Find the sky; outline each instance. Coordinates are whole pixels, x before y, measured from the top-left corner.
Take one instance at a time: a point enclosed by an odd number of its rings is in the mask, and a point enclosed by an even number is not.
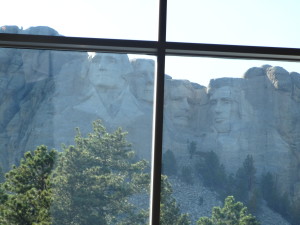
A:
[[[244,45],[273,46],[300,48],[300,0],[294,0],[184,0],[168,0],[168,7],[167,40],[172,41]],[[25,29],[31,26],[50,26],[65,36],[94,37],[103,38],[153,40],[157,40],[158,18],[158,0],[28,0],[9,0],[1,3],[0,25],[17,25]],[[166,73],[176,79],[186,79],[206,86],[211,78],[224,77],[241,77],[248,68],[255,66],[260,66],[266,64],[283,67],[290,72],[294,71],[300,73],[300,63],[290,62],[224,59],[192,57],[174,57],[169,56],[166,60]]]

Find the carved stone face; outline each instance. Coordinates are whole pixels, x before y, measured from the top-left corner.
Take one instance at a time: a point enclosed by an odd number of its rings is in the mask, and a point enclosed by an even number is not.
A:
[[[115,89],[122,88],[125,83],[124,75],[130,71],[131,66],[128,59],[127,55],[121,54],[102,53],[98,53],[92,58],[89,70],[88,76],[92,84],[96,86],[111,89]]]
[[[191,116],[191,107],[190,100],[193,95],[192,90],[188,88],[189,87],[183,84],[180,84],[180,85],[166,91],[169,91],[169,95],[167,95],[166,104],[166,113],[167,115],[171,120],[174,125],[180,127],[188,127],[190,122]]]
[[[238,103],[233,99],[237,99],[237,96],[234,96],[235,94],[230,87],[226,86],[227,87],[222,87],[214,91],[210,98],[210,105],[212,113],[213,120],[213,124],[218,133],[225,133],[230,132],[231,128],[232,122],[238,114]]]
[[[143,101],[149,102],[153,102],[154,79],[154,62],[153,60],[145,59],[138,59],[133,62],[134,74],[135,72],[134,76],[131,80],[131,89],[136,98]]]

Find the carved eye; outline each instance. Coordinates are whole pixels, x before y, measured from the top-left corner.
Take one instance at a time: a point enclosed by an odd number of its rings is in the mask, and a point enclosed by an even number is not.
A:
[[[187,98],[187,101],[189,105],[196,105],[196,101],[195,100],[191,98]]]
[[[222,103],[225,104],[231,104],[232,100],[231,102],[231,99],[227,98],[222,98]]]
[[[217,100],[210,100],[210,105],[216,105],[217,104]]]

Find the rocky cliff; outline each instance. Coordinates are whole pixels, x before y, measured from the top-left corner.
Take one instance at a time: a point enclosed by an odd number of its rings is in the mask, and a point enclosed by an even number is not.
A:
[[[38,145],[43,144],[60,150],[62,144],[72,144],[75,133],[74,127],[80,127],[82,133],[90,132],[92,120],[101,119],[108,130],[112,130],[120,126],[128,132],[128,138],[139,157],[150,161],[151,149],[153,98],[154,61],[149,59],[136,59],[130,60],[126,54],[97,53],[93,54],[78,52],[35,50],[1,48],[0,53],[0,89],[2,93],[0,97],[0,130],[1,166],[7,169],[19,160],[24,151],[32,150]],[[185,80],[177,80],[165,75],[164,150],[171,149],[178,160],[180,166],[191,162],[190,154],[187,150],[188,143],[196,142],[196,152],[216,151],[228,172],[235,172],[242,164],[247,155],[253,155],[258,174],[270,172],[276,175],[281,191],[287,191],[291,196],[300,197],[300,179],[299,175],[300,161],[300,74],[287,71],[283,68],[268,65],[248,69],[242,78],[223,78],[212,80],[208,87]],[[36,27],[23,30],[13,26],[7,26],[0,32],[9,32],[31,34],[59,35],[55,30],[45,27]]]

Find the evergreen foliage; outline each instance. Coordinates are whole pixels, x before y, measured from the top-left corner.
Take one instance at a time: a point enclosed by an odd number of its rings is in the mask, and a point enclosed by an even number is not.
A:
[[[181,169],[180,177],[181,181],[182,181],[187,184],[193,184],[193,181],[192,170],[190,166],[183,166]]]
[[[191,224],[188,214],[182,214],[181,215],[179,206],[176,202],[176,201],[172,196],[173,191],[171,185],[167,180],[167,176],[162,176],[161,185],[161,197],[160,212],[161,210],[160,219],[160,225],[171,225],[169,224],[176,225],[187,225]]]
[[[197,149],[197,145],[196,142],[193,141],[191,142],[188,141],[188,150],[190,157],[191,160],[195,154]]]
[[[236,199],[244,202],[248,205],[247,206],[251,208],[251,211],[255,211],[257,207],[259,200],[259,196],[258,192],[256,188],[256,170],[254,166],[254,161],[252,156],[248,155],[244,161],[242,167],[238,169],[237,174],[236,172],[235,187],[235,191],[234,189]]]
[[[75,146],[64,147],[64,152],[59,154],[54,150],[49,151],[45,146],[40,146],[33,152],[27,152],[19,164],[6,174],[6,181],[0,184],[0,225],[46,225],[53,224],[94,225],[117,224],[122,225],[147,224],[148,213],[146,209],[136,208],[132,202],[138,194],[149,195],[150,174],[145,172],[147,165],[146,161],[135,161],[134,153],[126,140],[126,134],[119,129],[112,133],[108,133],[99,120],[93,123],[93,132],[86,137],[82,137],[79,130],[75,139]],[[161,224],[187,225],[191,223],[187,214],[181,214],[179,206],[172,196],[172,188],[166,177],[162,176]],[[54,170],[54,162],[58,163]]]
[[[258,225],[260,224],[256,218],[247,212],[247,207],[244,206],[243,203],[239,202],[235,202],[235,200],[233,196],[228,196],[225,200],[224,206],[223,208],[219,207],[214,207],[212,211],[212,216],[211,218],[205,217],[200,218],[197,222],[197,225]]]
[[[286,218],[288,217],[288,213],[290,206],[290,204],[288,200],[288,196],[286,194],[282,195],[278,189],[275,181],[273,175],[269,172],[267,173],[262,175],[261,182],[261,190],[263,198],[266,200],[267,204],[270,208],[284,216]]]
[[[252,156],[251,155],[247,155],[247,156],[243,163],[243,166],[237,171],[236,176],[237,184],[247,191],[247,192],[252,191],[255,187],[255,183],[256,177],[255,179],[256,170],[254,166],[254,161]]]
[[[79,130],[75,139],[76,145],[65,148],[62,156],[55,171],[53,180],[54,184],[54,198],[52,210],[53,220],[53,224],[78,224],[82,225],[99,224],[103,225],[108,224],[144,224],[146,217],[146,213],[137,210],[131,202],[129,198],[135,194],[147,189],[149,185],[149,175],[143,172],[147,165],[146,161],[133,162],[134,153],[125,138],[126,134],[120,128],[109,134],[99,120],[93,123],[93,132],[86,137],[82,137]]]
[[[176,159],[174,153],[170,150],[169,149],[163,154],[162,159],[162,173],[169,176],[176,175],[177,175],[177,164]]]
[[[5,181],[5,177],[1,166],[0,169],[0,205],[2,205],[7,199],[7,194],[5,192],[3,182]],[[1,211],[1,207],[0,209]],[[1,216],[1,212],[0,214]]]
[[[299,225],[300,223],[300,200],[299,198],[295,200],[294,200],[291,205],[290,212],[291,216],[290,217],[290,221],[292,225]]]
[[[49,151],[45,146],[40,146],[33,152],[26,152],[18,167],[14,166],[6,175],[6,179],[2,187],[1,193],[0,218],[0,224],[7,225],[14,225],[51,224],[51,219],[49,209],[52,201],[51,198],[51,183],[50,178],[58,153],[54,150]]]
[[[226,174],[224,166],[220,163],[219,159],[215,152],[211,151],[209,152],[200,154],[200,158],[199,159],[195,165],[195,170],[198,175],[203,182],[204,185],[215,190],[220,190],[224,189],[226,182]]]
[[[256,212],[259,206],[261,198],[260,192],[257,187],[256,182],[256,171],[253,158],[250,154],[245,159],[242,166],[237,171],[235,175],[231,174],[228,176],[223,165],[221,164],[219,159],[215,152],[211,151],[212,152],[200,152],[198,160],[195,164],[195,170],[199,177],[202,181],[205,186],[217,192],[219,196],[219,198],[223,199],[227,196],[232,195],[239,201],[241,201],[246,204],[249,210],[254,213]]]
[[[267,173],[262,175],[260,184],[261,186],[261,190],[263,198],[267,201],[269,207],[272,207],[274,204],[273,199],[275,200],[274,196],[277,195],[277,189],[274,181],[273,176],[270,172]]]
[[[5,179],[4,173],[2,168],[0,165],[0,183],[3,183]]]
[[[52,224],[56,225],[65,224],[83,225],[94,224],[116,224],[123,225],[146,224],[148,214],[146,209],[139,209],[134,206],[133,201],[137,194],[148,195],[149,187],[149,175],[146,161],[137,161],[130,145],[126,140],[126,134],[119,129],[109,134],[99,120],[93,123],[93,132],[86,137],[81,136],[79,129],[75,138],[75,146],[64,147],[64,152],[59,154],[54,150],[49,150],[44,145],[31,152],[24,153],[24,158],[5,175],[0,166],[0,225]],[[206,186],[216,191],[221,196],[234,195],[238,201],[243,201],[247,208],[240,202],[235,203],[233,196],[226,198],[223,208],[215,207],[211,218],[199,218],[198,225],[224,225],[230,224],[255,225],[259,223],[251,214],[247,214],[247,210],[255,212],[262,196],[270,208],[279,213],[293,225],[300,225],[300,199],[292,199],[285,193],[280,193],[273,175],[269,173],[263,175],[258,189],[253,157],[248,155],[244,161],[242,167],[237,170],[236,174],[227,175],[223,166],[214,152],[198,152],[198,157],[195,167],[195,171]],[[172,188],[166,176],[162,176],[161,201],[161,212],[160,225],[186,225],[191,224],[188,214],[181,214],[179,205],[172,196]],[[169,150],[163,154],[164,163],[163,171],[167,176],[176,175],[177,171],[176,159],[173,152]],[[183,166],[180,175],[181,180],[188,184],[193,184],[193,172],[190,166]],[[196,149],[196,144],[192,142],[188,144],[194,156]],[[199,204],[204,203],[202,198]],[[56,161],[57,167],[53,169]]]
[[[261,183],[261,190],[263,198],[266,200],[267,204],[271,209],[280,214],[288,221],[293,225],[299,225],[300,223],[300,199],[291,200],[288,195],[287,193],[282,194],[278,189],[276,182],[273,175],[269,172],[267,173],[262,175],[260,185]]]
[[[285,218],[288,214],[288,209],[290,208],[287,195],[282,195],[278,189],[276,182],[273,175],[269,172],[267,173],[262,175],[261,182],[261,190],[263,198],[266,200],[268,206],[275,211],[281,213]]]

